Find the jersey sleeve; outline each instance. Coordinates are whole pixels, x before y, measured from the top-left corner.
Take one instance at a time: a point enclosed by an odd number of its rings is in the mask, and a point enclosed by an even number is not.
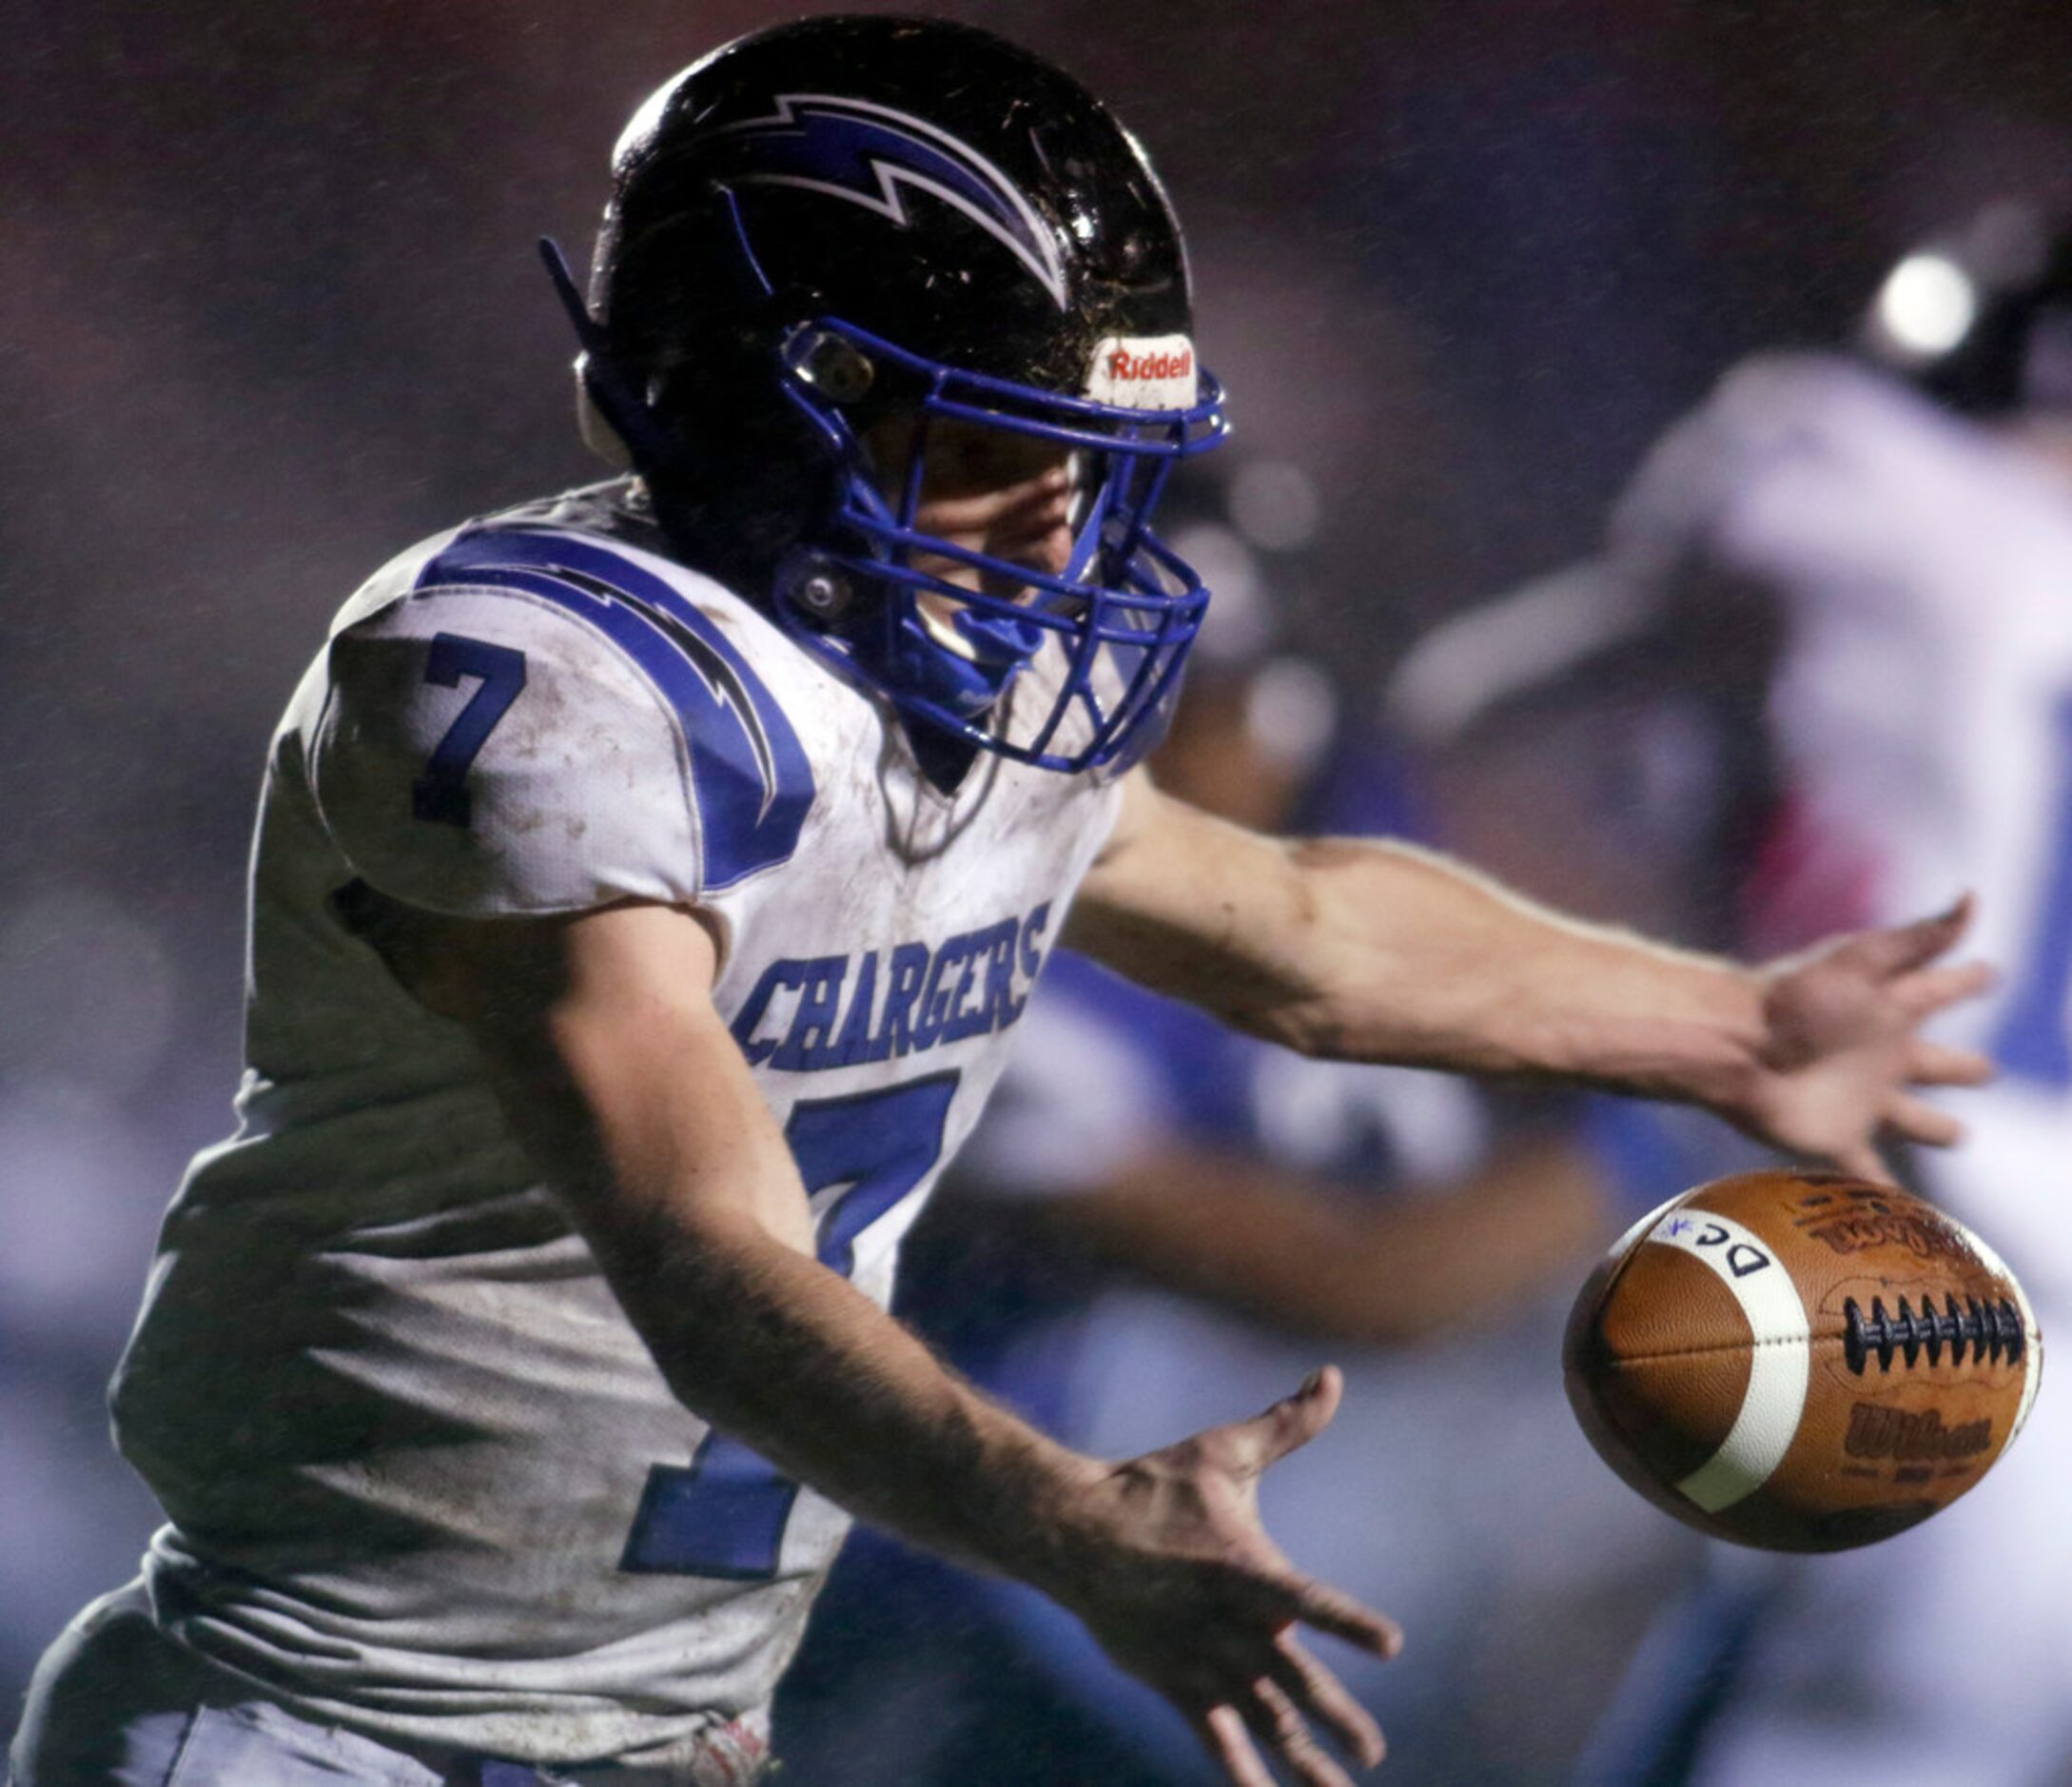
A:
[[[328,648],[328,689],[309,744],[310,786],[331,837],[357,874],[391,898],[448,915],[483,917],[580,911],[630,896],[674,903],[695,901],[702,889],[702,850],[687,745],[676,719],[651,683],[615,643],[576,617],[513,591],[452,588],[414,594],[335,634]]]

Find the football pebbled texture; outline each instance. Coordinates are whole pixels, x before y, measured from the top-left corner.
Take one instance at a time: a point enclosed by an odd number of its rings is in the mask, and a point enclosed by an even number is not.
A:
[[[1563,1344],[1566,1390],[1584,1431],[1604,1460],[1637,1491],[1701,1532],[1741,1543],[1784,1551],[1832,1551],[1871,1543],[1916,1524],[1974,1486],[2018,1434],[2038,1388],[2042,1340],[2024,1293],[1997,1254],[1963,1225],[1915,1195],[1838,1173],[1774,1169],[1729,1177],[1684,1192],[1634,1225],[1583,1285]]]

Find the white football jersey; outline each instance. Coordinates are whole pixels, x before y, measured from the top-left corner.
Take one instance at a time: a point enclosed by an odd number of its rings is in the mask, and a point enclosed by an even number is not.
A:
[[[2002,1070],[1996,1086],[1949,1100],[1972,1131],[1964,1147],[1922,1158],[1932,1182],[2012,1260],[2039,1303],[2072,1288],[2072,1239],[2057,1208],[2072,1146],[2072,468],[2053,466],[2032,448],[1946,415],[1901,385],[1833,356],[1759,358],[1741,368],[1657,449],[1622,506],[1613,534],[1620,558],[1687,590],[1727,578],[1759,586],[1779,603],[1785,627],[1769,717],[1799,847],[1787,874],[1858,890],[1860,920],[1888,923],[1936,911],[1967,887],[1980,894],[1977,928],[1965,946],[2003,967],[2000,986],[1941,1020],[1938,1034],[1991,1051]]]
[[[793,1149],[816,1212],[820,1258],[886,1304],[900,1239],[985,1100],[1069,898],[1114,820],[1115,787],[983,756],[953,798],[922,780],[889,710],[792,643],[765,614],[674,560],[606,486],[441,535],[385,567],[344,608],[273,740],[254,862],[246,1057],[236,1136],[195,1160],[174,1203],[113,1399],[120,1443],[166,1509],[146,1566],[160,1619],[179,1638],[313,1716],[374,1735],[543,1763],[631,1756],[689,1763],[754,1735],[848,1519],[687,1411],[672,1395],[565,1212],[507,1130],[465,1031],[419,1008],[349,923],[362,885],[424,909],[470,916],[577,911],[627,896],[694,904],[718,917],[726,946],[715,996]]]

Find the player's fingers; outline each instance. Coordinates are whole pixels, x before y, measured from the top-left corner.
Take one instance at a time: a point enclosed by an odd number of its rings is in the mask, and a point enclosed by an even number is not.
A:
[[[1291,1572],[1280,1578],[1255,1578],[1260,1590],[1259,1612],[1276,1622],[1299,1621],[1341,1639],[1384,1659],[1394,1658],[1402,1648],[1402,1633],[1395,1621],[1368,1608],[1350,1596],[1313,1580]]]
[[[1298,1390],[1248,1421],[1234,1424],[1222,1430],[1229,1467],[1242,1475],[1255,1475],[1311,1440],[1329,1424],[1336,1412],[1342,1389],[1342,1377],[1335,1366],[1327,1365],[1312,1373]]]
[[[1274,1678],[1310,1717],[1321,1721],[1340,1745],[1364,1769],[1378,1765],[1385,1754],[1385,1741],[1378,1722],[1329,1669],[1310,1655],[1290,1630],[1282,1632],[1275,1642],[1281,1659],[1274,1667]]]
[[[1296,1778],[1312,1787],[1353,1787],[1353,1781],[1317,1740],[1300,1708],[1277,1681],[1263,1675],[1252,1684],[1252,1695],[1242,1703],[1246,1721],[1255,1737],[1292,1769]]]
[[[1842,946],[1842,951],[1854,962],[1884,977],[1900,974],[1924,966],[1951,948],[1969,924],[1973,897],[1967,893],[1940,913],[1902,925],[1860,933]]]
[[[1350,1777],[1324,1750],[1310,1730],[1300,1711],[1289,1695],[1271,1678],[1261,1678],[1253,1684],[1254,1699],[1249,1717],[1256,1732],[1284,1761],[1300,1780],[1313,1787],[1354,1787]]]
[[[1909,1052],[1906,1076],[1913,1084],[1926,1086],[1977,1086],[1989,1083],[1997,1071],[1991,1059],[1984,1053],[1916,1039]]]
[[[1909,1141],[1939,1147],[1953,1146],[1964,1138],[1964,1127],[1961,1120],[1925,1101],[1905,1093],[1895,1092],[1886,1098],[1882,1113],[1886,1126]]]
[[[1237,1787],[1275,1787],[1272,1777],[1260,1758],[1247,1732],[1243,1717],[1234,1705],[1215,1705],[1196,1725],[1198,1736]]]
[[[1992,966],[1980,961],[1942,968],[1923,970],[1909,973],[1892,989],[1904,1009],[1917,1019],[1984,992],[1994,985],[1998,975]]]

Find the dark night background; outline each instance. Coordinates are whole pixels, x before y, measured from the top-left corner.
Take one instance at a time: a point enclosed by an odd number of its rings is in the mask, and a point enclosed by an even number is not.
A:
[[[0,109],[0,1704],[10,1704],[37,1652],[82,1600],[127,1576],[152,1520],[148,1501],[108,1448],[99,1396],[139,1293],[156,1218],[189,1151],[225,1132],[237,1069],[244,857],[266,736],[334,608],[385,557],[461,517],[592,475],[571,424],[567,334],[531,245],[544,232],[586,255],[612,143],[632,107],[670,71],[724,38],[793,10],[749,5],[182,0],[96,9],[32,0],[9,14]],[[1423,625],[1590,547],[1610,500],[1651,439],[1745,351],[1845,332],[1885,264],[1917,234],[2010,186],[2072,197],[2072,11],[2005,0],[1824,0],[1821,6],[1502,0],[1369,4],[1041,0],[940,8],[1054,55],[1105,96],[1152,148],[1192,237],[1203,356],[1225,379],[1245,452],[1298,466],[1321,501],[1303,624],[1358,704]]]

